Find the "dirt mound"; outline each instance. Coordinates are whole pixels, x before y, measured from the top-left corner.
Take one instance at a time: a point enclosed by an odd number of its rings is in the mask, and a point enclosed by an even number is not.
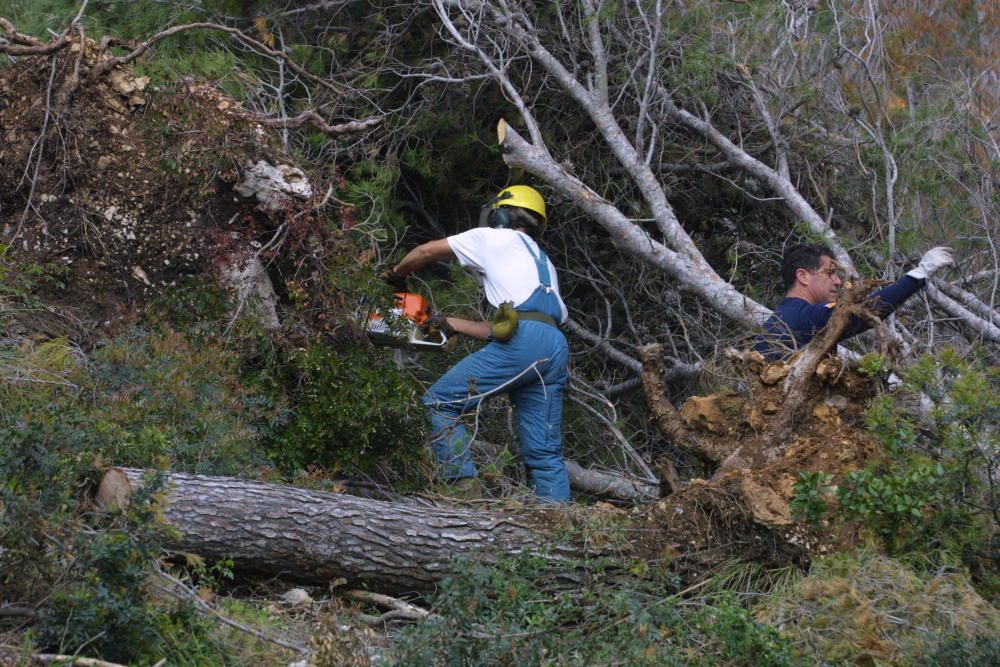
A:
[[[0,241],[9,245],[4,262],[8,282],[19,277],[33,299],[43,304],[32,316],[6,322],[6,329],[23,334],[86,336],[86,330],[106,326],[141,309],[152,298],[173,288],[189,276],[267,282],[262,266],[247,268],[250,260],[274,261],[275,247],[266,247],[283,225],[293,219],[297,229],[283,228],[284,237],[311,237],[314,245],[326,242],[312,213],[312,189],[305,178],[276,147],[272,131],[251,120],[232,98],[203,82],[187,79],[170,88],[154,88],[127,65],[101,72],[110,55],[91,40],[71,41],[70,46],[50,56],[24,58],[0,72],[0,166],[11,178],[0,180]],[[265,170],[272,169],[285,188],[267,195],[256,189]],[[256,287],[236,286],[241,295]]]
[[[787,403],[781,382],[790,368],[785,363],[766,364],[751,352],[746,361],[747,390],[739,394],[720,394],[690,398],[680,412],[686,426],[701,439],[704,451],[731,451],[711,480],[694,479],[684,488],[636,512],[637,550],[646,557],[674,559],[680,571],[704,572],[730,560],[748,560],[770,565],[807,562],[810,556],[849,546],[857,538],[849,532],[831,533],[830,526],[819,528],[797,522],[789,507],[800,472],[824,472],[838,478],[848,472],[862,468],[879,455],[878,445],[858,424],[864,413],[864,402],[874,391],[873,382],[833,358],[824,361],[814,376],[805,418],[798,424],[790,442],[775,442],[772,426]]]

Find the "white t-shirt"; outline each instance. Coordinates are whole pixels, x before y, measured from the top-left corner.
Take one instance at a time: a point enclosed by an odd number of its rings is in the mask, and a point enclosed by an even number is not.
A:
[[[489,303],[495,307],[506,301],[514,302],[515,307],[525,302],[540,284],[536,262],[522,240],[526,241],[536,255],[540,252],[537,245],[528,235],[509,229],[498,229],[483,227],[470,230],[447,238],[448,243],[463,267],[469,270],[484,287],[486,297]],[[561,298],[555,267],[546,255],[552,289],[559,302],[561,314],[560,325],[568,319],[568,312]]]

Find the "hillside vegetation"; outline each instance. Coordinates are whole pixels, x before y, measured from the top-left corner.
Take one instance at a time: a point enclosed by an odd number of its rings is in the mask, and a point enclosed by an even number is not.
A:
[[[991,3],[968,0],[933,9],[907,2],[375,2],[0,0],[0,530],[0,664],[287,665],[994,665],[1000,658],[1000,345],[998,217],[1000,15]],[[474,227],[484,200],[510,183],[532,183],[546,196],[552,220],[541,241],[559,269],[572,357],[563,422],[564,455],[578,468],[571,505],[539,507],[527,486],[507,399],[495,399],[471,416],[485,498],[463,501],[435,476],[421,395],[442,372],[479,345],[458,337],[440,353],[373,346],[358,321],[392,303],[380,275],[414,245]],[[352,498],[351,529],[398,539],[382,522],[401,514],[433,529],[470,529],[462,551],[441,538],[433,570],[407,580],[384,552],[360,550],[364,573],[317,577],[300,569],[336,541],[305,526],[295,549],[267,555],[284,566],[264,568],[224,544],[220,530],[261,519],[219,505],[217,542],[193,543],[176,502],[184,479],[268,483],[306,504]],[[930,246],[949,245],[958,260],[889,321],[806,370],[746,351],[779,292],[782,248],[800,241],[829,243],[859,290],[897,278]],[[436,263],[411,282],[441,312],[479,319],[489,315],[481,291],[457,266]],[[112,508],[94,496],[109,470],[144,469],[127,502]]]

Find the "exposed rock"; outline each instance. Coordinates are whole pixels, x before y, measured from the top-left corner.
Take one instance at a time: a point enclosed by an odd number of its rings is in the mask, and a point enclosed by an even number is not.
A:
[[[277,330],[281,324],[277,311],[278,300],[271,281],[264,265],[258,257],[254,256],[249,261],[243,260],[241,269],[238,263],[230,264],[223,272],[223,281],[232,288],[236,295],[235,302],[234,317],[255,318],[265,330]]]
[[[755,520],[763,525],[772,526],[786,526],[792,523],[791,512],[788,501],[771,488],[758,483],[748,476],[744,476],[739,480],[744,500],[751,511]]]
[[[285,164],[274,166],[261,159],[247,171],[242,182],[235,187],[235,191],[245,197],[251,197],[257,200],[260,206],[266,210],[277,211],[284,207],[290,198],[302,201],[308,200],[313,195],[313,189],[306,175],[298,168]]]
[[[760,373],[760,380],[766,385],[772,385],[776,384],[782,380],[788,375],[789,369],[789,365],[783,362],[775,362],[765,366]]]

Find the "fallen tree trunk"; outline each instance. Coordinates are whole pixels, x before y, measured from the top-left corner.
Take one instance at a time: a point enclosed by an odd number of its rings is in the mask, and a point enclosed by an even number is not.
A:
[[[431,590],[449,572],[452,558],[492,562],[502,555],[512,555],[546,546],[555,559],[581,554],[575,548],[555,546],[554,539],[504,513],[487,513],[458,509],[428,508],[225,477],[166,473],[166,495],[162,514],[177,534],[167,538],[166,549],[195,553],[210,561],[231,557],[239,571],[279,576],[294,581],[322,586],[342,576],[353,587],[365,587],[389,593]],[[97,503],[105,508],[122,507],[144,483],[149,471],[113,467],[106,472],[97,492]]]

